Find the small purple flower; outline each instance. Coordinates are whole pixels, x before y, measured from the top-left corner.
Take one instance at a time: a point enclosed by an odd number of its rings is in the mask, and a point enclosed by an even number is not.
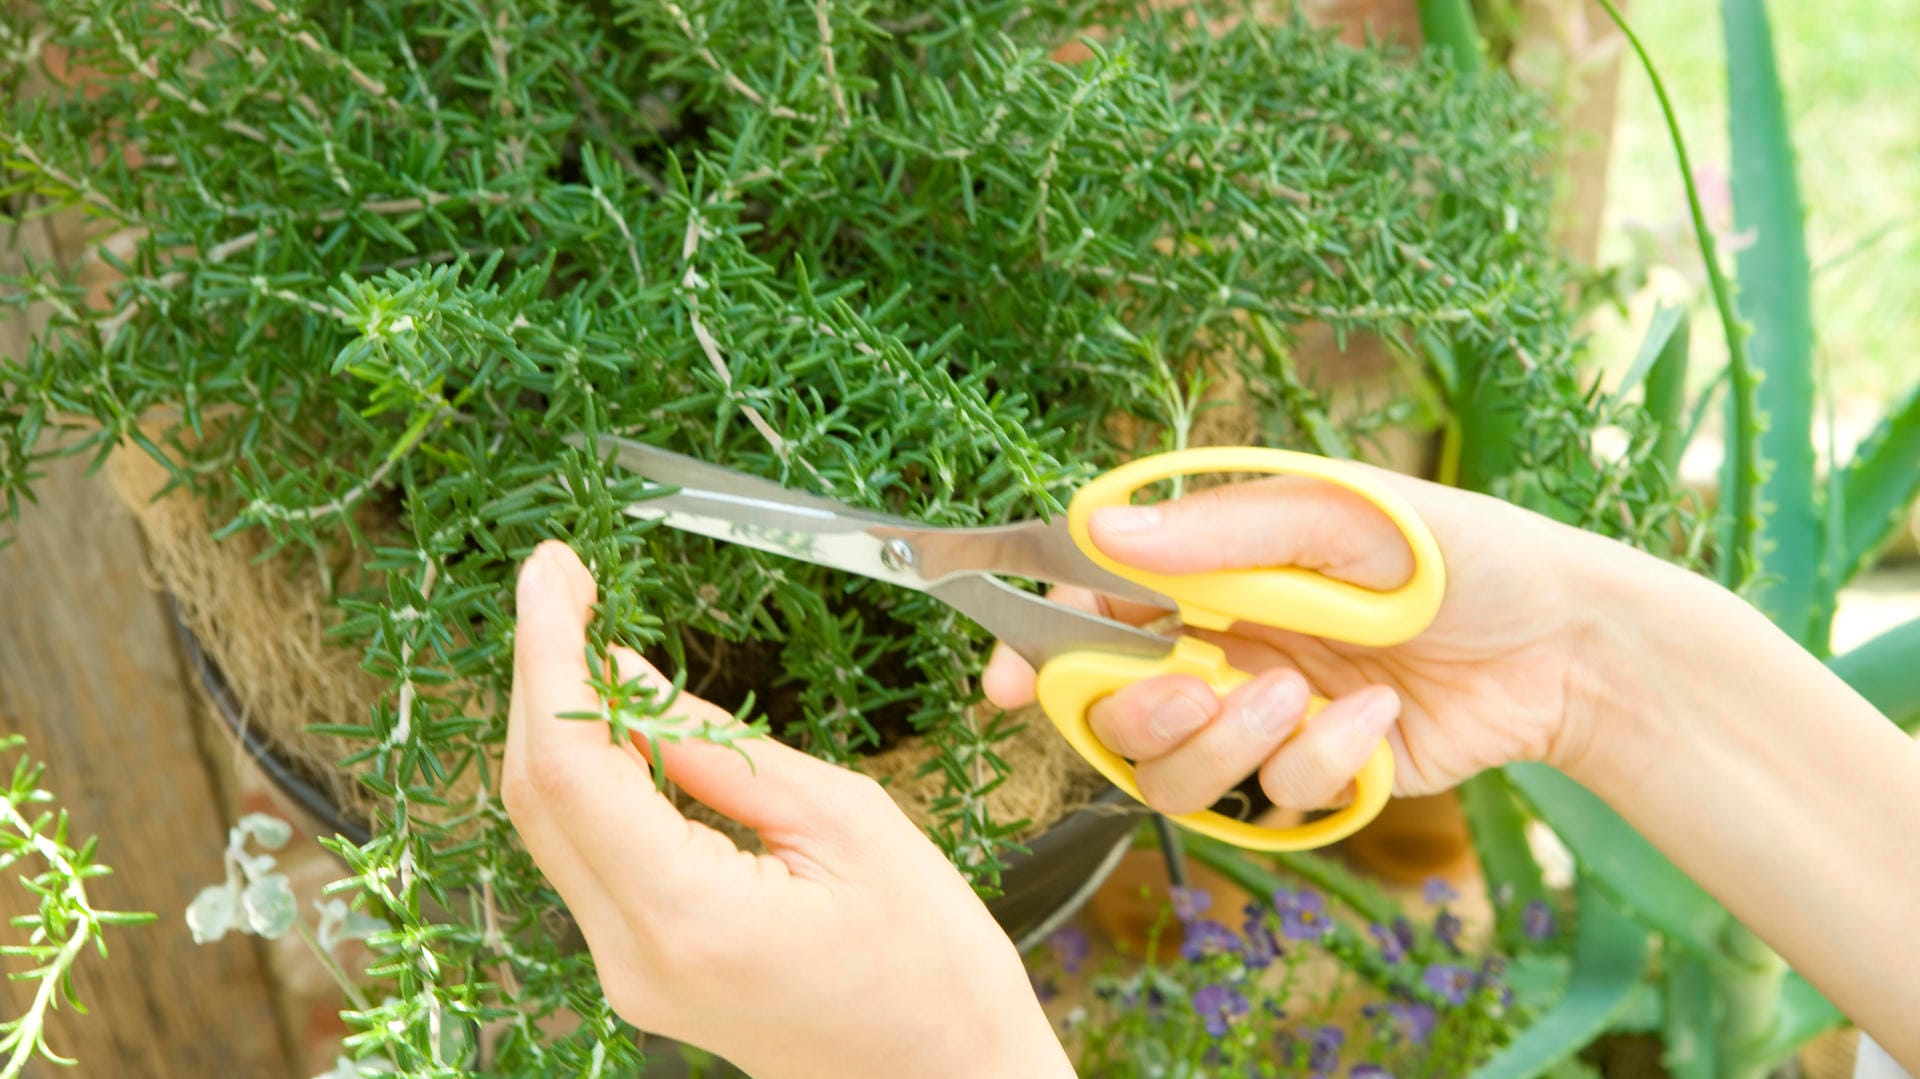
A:
[[[1048,936],[1048,944],[1052,955],[1068,975],[1076,974],[1089,956],[1091,948],[1087,933],[1080,926],[1068,925]]]
[[[1403,918],[1396,918],[1391,926],[1373,924],[1368,928],[1380,947],[1382,960],[1390,965],[1399,963],[1407,957],[1414,945],[1413,927]]]
[[[1512,990],[1500,983],[1500,977],[1506,972],[1507,962],[1504,957],[1493,955],[1484,960],[1476,980],[1476,988],[1490,990],[1494,992],[1502,1006],[1510,1006],[1513,1000]]]
[[[1315,1077],[1329,1076],[1338,1066],[1339,1051],[1345,1041],[1345,1032],[1337,1026],[1322,1026],[1313,1030],[1309,1046],[1308,1067]]]
[[[1456,1006],[1464,1003],[1471,991],[1475,988],[1477,979],[1474,973],[1463,967],[1449,964],[1432,964],[1424,970],[1422,978],[1423,984],[1449,1003]]]
[[[1423,886],[1423,894],[1427,903],[1435,905],[1442,905],[1451,902],[1459,897],[1457,892],[1442,879],[1438,877],[1433,877],[1426,880]]]
[[[1350,1079],[1394,1079],[1393,1075],[1385,1068],[1377,1064],[1359,1063],[1353,1065],[1349,1073]]]
[[[1170,890],[1173,909],[1176,916],[1181,922],[1190,922],[1197,918],[1211,906],[1212,894],[1200,889],[1176,887]]]
[[[1313,890],[1304,888],[1296,892],[1284,889],[1273,892],[1273,903],[1280,915],[1280,930],[1283,937],[1292,941],[1308,942],[1318,940],[1331,931],[1332,925],[1323,896]]]
[[[1419,1002],[1394,1001],[1388,1004],[1386,1010],[1388,1017],[1394,1024],[1399,1035],[1409,1043],[1419,1045],[1426,1042],[1437,1024],[1437,1013],[1431,1005]]]
[[[1249,1013],[1250,1007],[1246,998],[1236,990],[1221,984],[1211,983],[1203,986],[1194,993],[1191,1002],[1196,1013],[1201,1017],[1208,1034],[1216,1038],[1224,1036],[1235,1020]]]
[[[1244,939],[1242,957],[1248,967],[1254,970],[1263,970],[1271,965],[1283,952],[1272,931],[1263,925],[1255,923],[1248,926]]]
[[[1122,989],[1107,999],[1117,999],[1121,1007],[1128,1009],[1134,1009],[1142,1006],[1143,1002],[1148,1015],[1157,1019],[1161,1016],[1165,1002],[1164,994],[1156,987],[1148,986],[1143,991],[1137,984]]]
[[[1269,924],[1269,908],[1256,902],[1250,902],[1246,905],[1242,932],[1244,943],[1243,957],[1249,967],[1258,970],[1268,967],[1283,951]]]
[[[1050,979],[1044,979],[1030,971],[1029,975],[1030,983],[1037,999],[1043,1004],[1052,1001],[1058,994],[1057,985]]]
[[[1189,961],[1198,961],[1210,955],[1239,953],[1240,940],[1227,926],[1209,919],[1200,919],[1189,923],[1183,927],[1184,936],[1181,951],[1183,957]]]
[[[1535,942],[1544,942],[1556,935],[1557,927],[1553,912],[1546,902],[1540,899],[1532,899],[1525,906],[1522,913],[1522,929],[1525,936]]]
[[[1435,917],[1433,928],[1435,937],[1449,950],[1456,955],[1462,954],[1459,939],[1463,926],[1461,920],[1450,911],[1443,908]]]

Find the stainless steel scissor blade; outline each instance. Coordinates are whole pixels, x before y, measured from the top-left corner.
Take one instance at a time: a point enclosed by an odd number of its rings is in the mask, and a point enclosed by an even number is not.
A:
[[[1094,649],[1144,656],[1161,656],[1174,645],[1172,639],[1056,603],[1013,587],[990,575],[1001,574],[1080,586],[1142,603],[1172,608],[1165,596],[1118,577],[1087,560],[1075,546],[1063,520],[983,528],[943,529],[847,506],[765,480],[626,439],[603,435],[599,445],[614,447],[614,461],[652,484],[676,489],[629,504],[625,512],[681,530],[870,577],[928,593],[969,616],[1037,667],[1061,652]],[[567,442],[585,448],[583,436],[568,435]]]

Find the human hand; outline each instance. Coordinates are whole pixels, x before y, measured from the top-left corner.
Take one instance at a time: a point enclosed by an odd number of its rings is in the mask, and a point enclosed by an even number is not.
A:
[[[873,781],[766,738],[737,743],[747,753],[697,740],[661,745],[657,762],[635,745],[610,743],[605,726],[556,717],[603,707],[588,682],[584,632],[597,591],[589,572],[566,545],[547,542],[528,559],[519,577],[514,676],[502,792],[508,812],[535,860],[564,899],[585,935],[611,1007],[636,1027],[712,1051],[756,1076],[1036,1076],[1073,1074],[1031,988],[1016,950],[962,877]],[[654,785],[649,765],[657,765],[689,795],[757,832],[768,853],[751,855],[716,830],[686,819]],[[725,710],[683,693],[670,713],[690,730],[734,722]],[[667,689],[667,681],[632,651],[616,650],[621,675]]]
[[[1484,496],[1374,470],[1409,499],[1440,543],[1448,579],[1446,597],[1428,630],[1396,647],[1366,648],[1242,622],[1225,633],[1188,631],[1221,645],[1234,665],[1257,677],[1222,700],[1198,677],[1166,676],[1136,683],[1096,703],[1088,715],[1094,733],[1113,751],[1136,762],[1137,782],[1148,805],[1170,815],[1204,809],[1257,770],[1263,791],[1278,806],[1306,810],[1336,803],[1384,735],[1395,757],[1395,794],[1417,795],[1449,788],[1488,767],[1516,760],[1563,761],[1589,737],[1581,697],[1583,643],[1596,612],[1571,582],[1623,557],[1637,557],[1632,550]],[[1412,553],[1388,518],[1357,494],[1319,481],[1285,477],[1217,488],[1154,507],[1112,507],[1091,516],[1091,538],[1105,553],[1124,563],[1165,575],[1293,564],[1369,588],[1395,588],[1412,574]],[[985,691],[997,706],[1013,709],[1033,700],[1033,670],[1003,646],[985,671]],[[1063,588],[1054,598],[1139,624],[1167,613]],[[1332,702],[1301,729],[1310,686]]]

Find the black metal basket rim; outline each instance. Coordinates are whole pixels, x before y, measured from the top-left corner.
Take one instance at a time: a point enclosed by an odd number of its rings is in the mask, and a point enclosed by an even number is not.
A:
[[[368,826],[345,815],[332,796],[297,764],[290,760],[257,728],[246,721],[245,710],[220,666],[215,663],[187,622],[176,596],[165,594],[174,630],[191,667],[209,696],[224,725],[282,794],[321,824],[356,845],[364,845],[372,836]],[[1067,815],[1015,852],[1013,861],[1042,856],[1052,849],[1080,841],[1080,833],[1094,821],[1118,814],[1145,815],[1146,809],[1120,789],[1109,784],[1085,806]]]

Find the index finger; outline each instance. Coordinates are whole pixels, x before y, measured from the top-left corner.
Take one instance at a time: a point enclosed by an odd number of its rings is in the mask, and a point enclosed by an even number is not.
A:
[[[1025,659],[1002,644],[996,644],[982,675],[982,688],[989,701],[997,707],[1012,710],[1033,703],[1036,672]],[[1062,605],[1094,613],[1133,625],[1143,625],[1165,616],[1167,611],[1147,605],[1120,600],[1076,586],[1061,586],[1047,592],[1049,599]]]
[[[655,786],[647,763],[629,742],[613,740],[604,724],[561,717],[569,713],[597,713],[604,707],[589,682],[585,634],[595,596],[593,578],[565,544],[543,543],[523,568],[517,591],[514,706],[510,708],[504,779],[510,814],[532,826],[522,830],[563,840],[605,880],[620,866],[638,858],[662,867],[672,865],[672,851],[689,836],[689,823]]]

